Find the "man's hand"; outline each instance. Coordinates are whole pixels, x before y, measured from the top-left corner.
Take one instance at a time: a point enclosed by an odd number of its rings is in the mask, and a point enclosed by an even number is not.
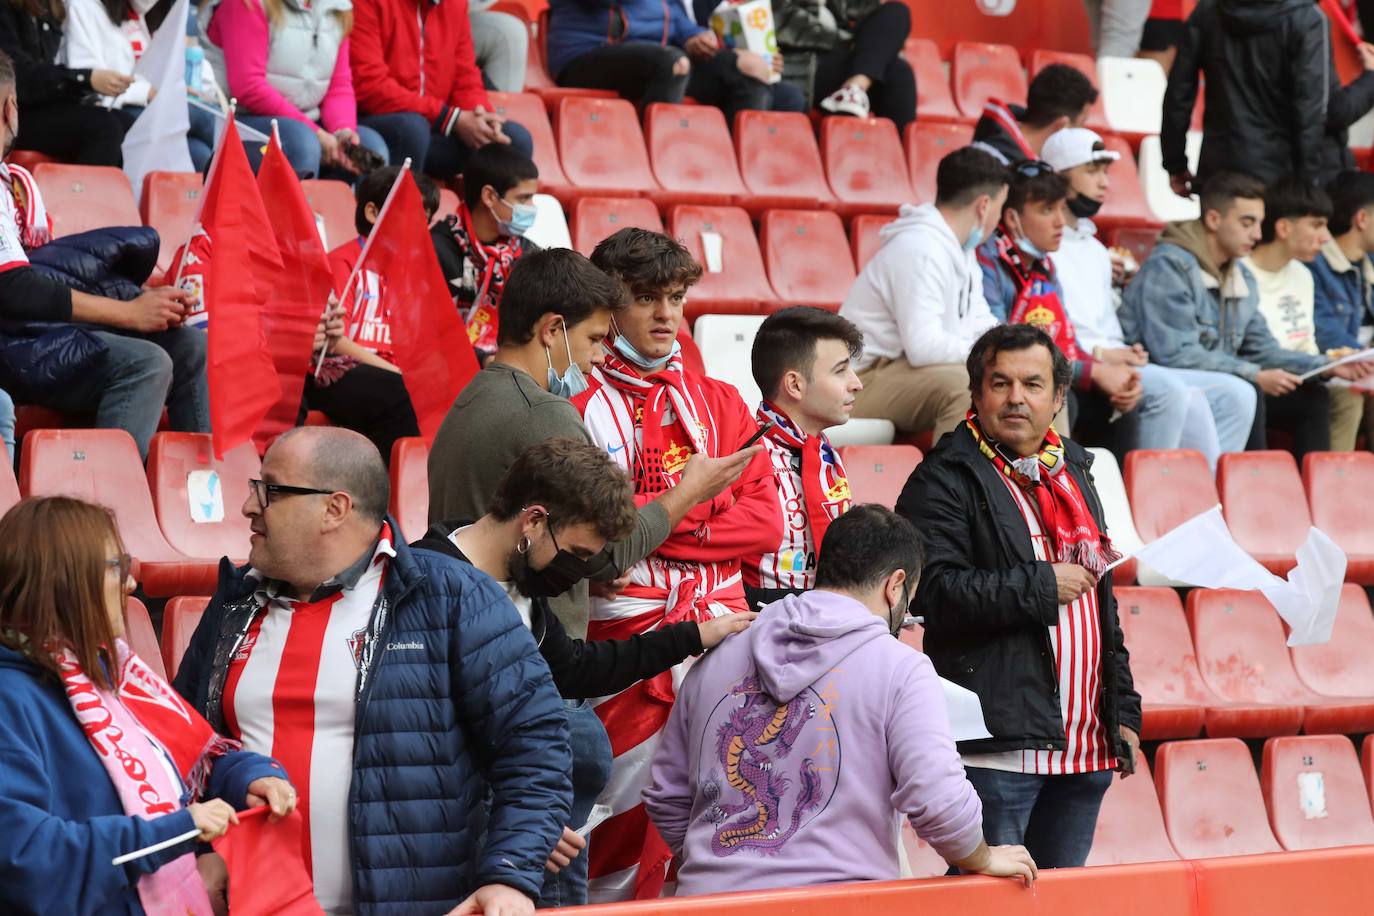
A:
[[[1260,371],[1256,376],[1255,381],[1265,395],[1276,397],[1286,395],[1297,389],[1301,383],[1297,375],[1282,369],[1268,369]]]
[[[144,333],[155,333],[180,325],[191,297],[186,291],[176,287],[155,287],[145,289],[138,297],[127,303],[127,309],[120,313],[118,322],[111,322],[115,326]]]
[[[1127,746],[1131,764],[1128,768],[1119,762],[1118,767],[1122,773],[1122,778],[1126,778],[1134,773],[1136,764],[1139,759],[1140,740],[1138,734],[1123,724],[1120,728],[1120,733]]]
[[[740,632],[748,628],[751,622],[758,617],[758,612],[742,612],[740,613],[729,613],[698,624],[699,634],[703,649],[709,650],[720,644],[727,636]]]
[[[1080,565],[1069,563],[1057,563],[1052,566],[1056,581],[1058,602],[1061,606],[1069,604],[1097,586],[1097,581],[1093,574]]]
[[[474,916],[479,913],[483,916],[532,916],[535,910],[534,903],[528,896],[513,888],[498,884],[490,884],[479,888],[465,900],[449,912],[446,916]]]
[[[1138,344],[1131,347],[1104,349],[1100,360],[1110,365],[1120,365],[1134,367],[1140,367],[1148,364],[1148,353]]]
[[[262,777],[249,784],[247,790],[247,803],[249,807],[257,807],[265,804],[270,807],[271,815],[270,819],[274,821],[286,816],[297,808],[297,793],[287,780],[277,777]]]
[[[1356,49],[1363,67],[1365,71],[1374,71],[1374,46],[1367,42],[1362,42]]]
[[[96,69],[91,71],[90,80],[91,88],[99,94],[111,97],[117,97],[127,90],[133,83],[135,77],[108,69]]]
[[[1170,176],[1170,186],[1173,192],[1178,196],[1188,198],[1192,197],[1192,184],[1194,177],[1191,172],[1186,171]]]
[[[699,60],[706,60],[712,57],[720,48],[718,36],[711,29],[696,34],[686,40],[684,44],[684,49],[691,58]]]
[[[1092,381],[1095,387],[1107,395],[1115,408],[1123,412],[1128,412],[1134,408],[1138,402],[1141,393],[1138,372],[1134,367],[1122,364],[1114,364],[1099,360],[1092,364]]]
[[[209,898],[213,916],[227,916],[228,912],[227,892],[228,886],[227,866],[223,858],[217,853],[210,853],[196,857],[196,865]]]
[[[743,49],[735,49],[737,67],[741,74],[763,83],[767,83],[771,80],[772,71],[769,62],[760,55]]]
[[[1374,361],[1356,361],[1341,365],[1330,370],[1329,374],[1350,381],[1358,381],[1374,374]]]
[[[591,596],[607,600],[615,600],[628,585],[630,581],[630,577],[628,573],[615,579],[609,580],[589,580],[589,591]]]
[[[457,120],[454,130],[464,145],[471,149],[476,149],[491,143],[510,143],[510,139],[502,130],[505,119],[499,115],[488,111],[480,105],[473,109],[461,112]]]
[[[580,834],[565,826],[563,834],[555,848],[546,862],[546,870],[555,874],[559,873],[561,869],[567,867],[586,845],[586,840]]]
[[[711,500],[739,479],[752,459],[762,451],[762,445],[755,445],[734,454],[715,458],[699,454],[694,455],[688,462],[675,489],[682,492],[684,487],[694,505]]]
[[[1032,887],[1038,875],[1038,868],[1027,850],[1021,845],[990,846],[988,864],[976,872],[988,876],[1021,878],[1027,887]]]

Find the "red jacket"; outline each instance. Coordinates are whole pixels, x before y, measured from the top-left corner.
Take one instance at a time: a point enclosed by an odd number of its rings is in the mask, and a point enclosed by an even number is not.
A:
[[[359,113],[369,115],[409,112],[420,113],[441,132],[448,132],[459,110],[471,110],[479,105],[492,109],[474,55],[467,0],[354,0],[354,27],[350,37],[350,60]]]

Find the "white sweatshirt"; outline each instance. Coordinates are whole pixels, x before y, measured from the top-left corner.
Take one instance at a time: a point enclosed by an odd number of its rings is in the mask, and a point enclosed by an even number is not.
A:
[[[1090,352],[1096,347],[1119,348],[1126,346],[1116,310],[1116,300],[1112,285],[1112,265],[1110,253],[1096,237],[1096,228],[1090,219],[1079,218],[1077,226],[1066,225],[1060,249],[1051,256],[1063,293],[1063,304],[1073,323],[1080,347]]]
[[[130,20],[118,25],[112,22],[100,0],[67,0],[63,41],[58,54],[58,63],[74,69],[106,69],[132,76],[136,62],[151,42],[151,35],[143,15],[154,5],[153,0],[133,0]],[[122,108],[126,106],[147,106],[151,84],[140,75],[119,97],[98,96],[98,104],[108,108]]]
[[[982,274],[974,251],[965,251],[939,211],[933,204],[902,205],[898,219],[881,230],[882,245],[855,281],[839,313],[857,326],[864,334],[865,351],[856,368],[865,369],[879,359],[904,357],[914,367],[965,362],[974,341],[997,322],[989,309],[982,290]]]

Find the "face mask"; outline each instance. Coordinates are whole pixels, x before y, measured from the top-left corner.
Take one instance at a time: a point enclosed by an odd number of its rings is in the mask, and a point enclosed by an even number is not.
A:
[[[5,125],[9,134],[9,138],[3,151],[4,158],[8,158],[16,140],[19,127],[18,124],[18,108],[17,101],[12,103],[14,114],[13,118],[6,118]]]
[[[1080,195],[1074,197],[1068,201],[1067,207],[1073,215],[1081,219],[1089,219],[1095,216],[1103,206],[1103,202],[1090,199]]]
[[[908,583],[904,581],[902,588],[902,596],[901,603],[896,607],[890,609],[889,628],[891,635],[895,638],[899,638],[904,619],[909,614],[910,602],[908,590]]]
[[[558,396],[570,399],[586,390],[588,386],[588,382],[582,370],[573,360],[567,335],[567,328],[565,320],[563,326],[563,333],[568,360],[568,367],[560,378],[552,365],[551,350],[546,346],[546,356],[548,360],[548,391]]]
[[[554,597],[565,593],[575,584],[587,576],[587,562],[559,547],[550,527],[549,535],[557,551],[553,559],[543,569],[535,570],[529,565],[527,541],[525,551],[519,552],[520,560],[518,567],[512,570],[512,577],[519,592],[527,597]]]
[[[965,251],[970,251],[975,250],[983,241],[985,236],[984,227],[980,224],[973,228],[962,246]]]
[[[1047,257],[1047,253],[1040,249],[1025,236],[1021,236],[1016,239],[1016,244],[1018,248],[1029,257],[1035,260],[1042,260]]]
[[[656,359],[645,356],[638,351],[625,335],[619,333],[612,345],[620,355],[633,364],[644,370],[652,372],[661,369],[674,357],[680,352],[681,347],[679,342],[675,340],[669,354]]]
[[[498,231],[503,235],[513,237],[522,237],[533,227],[537,214],[537,207],[532,204],[524,204],[512,203],[502,200],[511,208],[512,214],[510,220],[502,220],[494,209],[489,208],[498,224]]]

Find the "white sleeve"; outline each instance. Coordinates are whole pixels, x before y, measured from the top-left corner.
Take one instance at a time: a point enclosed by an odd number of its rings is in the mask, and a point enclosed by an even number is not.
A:
[[[131,107],[143,107],[149,103],[149,97],[152,87],[149,81],[141,76],[137,76],[127,90],[116,98],[114,107],[118,108]]]
[[[965,362],[968,355],[969,342],[945,329],[943,317],[947,309],[961,307],[980,310],[991,318],[991,314],[979,288],[974,283],[973,298],[966,303],[960,301],[966,297],[950,287],[950,279],[930,257],[918,253],[899,269],[886,270],[890,297],[905,358],[914,367]]]
[[[78,69],[92,69],[109,68],[110,64],[103,52],[107,46],[108,36],[104,20],[109,19],[102,6],[95,0],[72,0],[67,7],[62,48],[59,54],[59,61],[69,68]]]

